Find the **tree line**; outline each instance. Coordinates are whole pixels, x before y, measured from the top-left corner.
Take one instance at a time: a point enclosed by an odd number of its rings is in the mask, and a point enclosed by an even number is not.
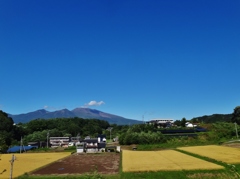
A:
[[[121,134],[119,139],[119,143],[124,145],[137,144],[150,144],[169,143],[173,141],[173,144],[177,142],[184,143],[188,142],[203,143],[201,142],[210,143],[220,143],[225,140],[236,138],[238,137],[239,128],[240,122],[240,106],[237,106],[234,110],[232,114],[229,115],[232,117],[225,120],[222,119],[222,116],[214,115],[214,123],[207,120],[206,123],[200,123],[204,127],[208,129],[208,132],[204,133],[200,133],[192,140],[193,137],[179,137],[177,141],[176,138],[173,140],[171,138],[164,136],[161,132],[162,129],[160,129],[155,125],[144,125],[140,124],[129,127],[128,130]],[[182,118],[182,120],[176,120],[174,124],[175,124],[179,130],[179,127],[184,128],[187,121],[186,118]],[[202,122],[195,119],[189,121],[192,122]],[[215,117],[218,116],[218,121]]]
[[[40,141],[46,141],[49,132],[49,137],[54,136],[52,137],[60,136],[58,137],[66,136],[70,137],[79,135],[82,137],[88,136],[95,137],[99,134],[106,134],[107,138],[119,136],[119,143],[127,145],[132,144],[150,144],[166,142],[167,140],[161,132],[156,126],[143,124],[130,126],[126,125],[122,125],[120,126],[115,124],[111,125],[106,121],[102,120],[94,119],[85,119],[76,117],[72,118],[41,119],[36,119],[31,121],[27,123],[19,123],[14,125],[14,121],[4,112],[0,110],[0,153],[5,151],[12,145],[19,145],[22,138],[25,145],[27,142]],[[231,115],[232,116],[230,121],[222,121],[222,119],[213,123],[204,123],[205,127],[209,130],[209,132],[200,136],[201,139],[210,140],[216,140],[220,141],[226,138],[232,138],[236,136],[236,130],[235,126],[237,126],[237,130],[239,131],[240,119],[240,106],[237,106]],[[184,126],[186,119],[184,118],[180,121],[175,121],[180,126]],[[111,131],[107,130],[110,126],[113,127]]]
[[[76,117],[72,118],[67,118],[45,119],[38,119],[32,120],[27,123],[22,123],[14,124],[14,121],[4,112],[0,110],[0,152],[3,152],[7,150],[9,146],[14,145],[20,145],[20,140],[22,139],[25,145],[29,142],[38,141],[47,141],[47,135],[49,132],[49,137],[73,137],[79,135],[83,137],[88,136],[95,137],[99,134],[103,134],[110,125],[107,121],[95,119],[85,119]]]

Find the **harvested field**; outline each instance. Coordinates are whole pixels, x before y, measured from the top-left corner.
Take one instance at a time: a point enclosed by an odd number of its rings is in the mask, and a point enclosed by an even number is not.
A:
[[[35,171],[30,174],[33,175],[46,175],[77,174],[82,174],[91,172],[96,171],[99,173],[104,174],[115,174],[119,172],[120,154],[114,153],[103,153],[99,154],[74,154],[68,157],[61,160],[59,160],[47,166]]]
[[[16,159],[13,164],[13,177],[16,177],[24,174],[25,173],[32,171],[38,168],[48,164],[65,157],[69,156],[72,153],[66,152],[57,153],[29,153],[15,154],[13,155],[17,158]],[[10,175],[10,170],[11,166],[9,161],[12,159],[12,154],[3,154],[2,156],[1,154],[0,167],[1,171],[0,172],[0,179],[8,179]]]
[[[135,151],[123,150],[122,158],[122,162],[123,172],[133,172],[154,171],[164,171],[185,170],[196,170],[200,169],[207,170],[219,169],[223,169],[224,167],[193,157],[173,150],[155,151]]]
[[[206,157],[214,159],[218,161],[220,161],[225,162],[229,164],[233,164],[240,163],[240,150],[239,148],[235,148],[223,146],[211,145],[207,145],[209,146],[204,146],[186,147],[181,147],[177,149],[179,149],[188,152],[200,155]]]

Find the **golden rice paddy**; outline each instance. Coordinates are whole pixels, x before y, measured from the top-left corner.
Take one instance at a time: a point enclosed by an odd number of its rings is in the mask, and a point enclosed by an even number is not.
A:
[[[155,151],[135,151],[123,150],[122,157],[122,162],[123,172],[134,172],[155,171],[164,171],[185,170],[196,170],[200,169],[207,170],[219,169],[223,169],[224,167],[193,157],[173,150]]]
[[[13,164],[13,175],[12,173],[13,178],[24,174],[25,173],[32,171],[45,165],[53,162],[60,159],[65,157],[71,154],[72,153],[66,152],[57,153],[29,153],[15,154],[13,155],[17,158],[16,159]],[[8,179],[10,175],[11,165],[10,161],[12,158],[12,154],[2,154],[0,159],[0,179]]]
[[[221,161],[229,164],[233,164],[240,163],[240,149],[223,146],[211,145],[207,145],[209,146],[204,146],[186,147],[181,147],[177,149],[179,149],[188,152],[200,155],[206,157],[214,159],[218,161]]]

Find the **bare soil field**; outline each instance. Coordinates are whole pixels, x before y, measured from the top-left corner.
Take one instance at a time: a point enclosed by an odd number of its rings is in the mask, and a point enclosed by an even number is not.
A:
[[[74,154],[66,158],[57,161],[51,164],[37,170],[31,173],[31,175],[46,175],[77,174],[81,174],[88,173],[96,171],[99,173],[104,174],[116,174],[119,172],[120,154],[118,153],[103,153],[101,154]]]

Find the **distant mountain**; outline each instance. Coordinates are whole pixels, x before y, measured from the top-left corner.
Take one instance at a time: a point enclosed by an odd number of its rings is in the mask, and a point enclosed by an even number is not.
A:
[[[107,121],[111,124],[123,125],[136,124],[142,123],[141,121],[133,120],[134,119],[129,119],[119,116],[111,114],[96,110],[97,109],[83,108],[77,108],[71,111],[67,109],[58,110],[56,111],[50,112],[44,109],[39,110],[31,112],[24,114],[18,114],[16,115],[8,114],[9,118],[10,116],[14,121],[16,123],[26,123],[34,119],[45,119],[62,118],[66,118],[77,117],[87,119],[98,119]]]
[[[211,115],[205,115],[200,117],[196,117],[192,119],[192,120],[200,122],[208,123],[223,122],[230,122],[232,117],[232,114],[215,114]]]

